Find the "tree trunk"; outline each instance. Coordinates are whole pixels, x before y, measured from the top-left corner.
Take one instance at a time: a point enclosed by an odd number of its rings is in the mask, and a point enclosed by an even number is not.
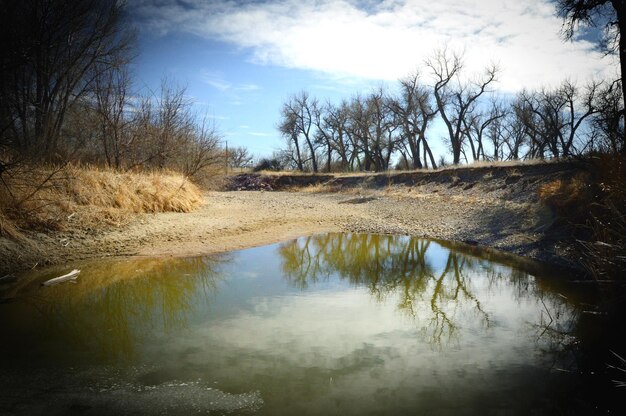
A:
[[[328,147],[327,160],[327,172],[330,173],[331,171],[332,153],[332,148],[329,142],[327,146]]]
[[[318,167],[317,160],[315,152],[314,147],[309,137],[305,137],[308,146],[311,153],[311,157],[313,172],[316,173],[318,172]]]
[[[451,144],[452,145],[453,155],[453,164],[457,166],[460,162],[461,150],[461,144],[459,139],[454,138]]]
[[[437,166],[431,150],[425,138],[423,140],[424,144],[424,148],[425,152],[427,152],[431,162],[431,165],[433,169],[437,169]],[[426,157],[425,160],[426,162]]]
[[[293,140],[296,148],[296,159],[298,170],[302,172],[304,171],[300,150],[297,136],[294,136]]]
[[[413,162],[412,160],[412,167],[415,169],[420,169],[423,167],[420,158],[420,140],[418,137],[417,140],[413,140],[410,144]]]
[[[626,12],[624,2],[623,0],[618,2],[613,2],[617,14],[620,34],[619,47],[619,54],[621,75],[622,97],[623,102],[622,117],[626,118],[626,84],[625,80],[626,70]],[[621,150],[622,154],[626,156],[626,130],[625,128],[622,137]]]

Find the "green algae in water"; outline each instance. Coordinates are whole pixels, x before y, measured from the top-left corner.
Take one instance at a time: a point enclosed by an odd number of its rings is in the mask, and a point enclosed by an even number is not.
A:
[[[552,280],[531,275],[517,268],[459,251],[454,246],[411,237],[350,234],[327,234],[211,257],[183,259],[146,259],[84,263],[77,284],[68,283],[46,288],[39,283],[60,273],[57,269],[27,277],[8,302],[0,305],[0,322],[5,334],[0,351],[0,414],[188,414],[192,413],[289,415],[314,414],[545,414],[586,408],[570,398],[576,392],[575,365],[569,350],[581,312],[576,296]]]

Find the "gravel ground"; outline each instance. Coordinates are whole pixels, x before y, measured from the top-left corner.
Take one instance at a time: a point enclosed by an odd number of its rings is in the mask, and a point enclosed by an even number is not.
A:
[[[73,230],[55,233],[30,235],[33,243],[26,245],[0,238],[0,254],[4,260],[0,270],[0,275],[50,264],[57,264],[81,259],[114,256],[192,256],[225,251],[273,243],[300,236],[335,231],[401,234],[464,242],[555,264],[577,266],[566,246],[546,237],[545,231],[553,220],[550,210],[542,206],[537,199],[535,187],[521,181],[509,187],[504,179],[465,183],[430,183],[410,186],[394,185],[376,189],[354,187],[337,192],[326,192],[319,187],[305,188],[299,192],[275,191],[215,192],[207,193],[205,205],[193,213],[165,213],[137,216],[126,226],[101,230]]]

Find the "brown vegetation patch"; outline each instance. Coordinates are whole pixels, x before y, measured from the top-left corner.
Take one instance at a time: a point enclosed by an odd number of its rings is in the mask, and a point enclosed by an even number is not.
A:
[[[599,189],[596,199],[588,207],[591,218],[586,224],[591,235],[583,244],[586,250],[586,264],[596,279],[601,280],[614,277],[623,277],[626,269],[626,157],[622,155],[603,155],[594,159],[592,171]]]
[[[589,174],[585,173],[580,173],[570,178],[559,178],[538,186],[538,196],[542,202],[555,211],[555,213],[561,217],[571,220],[580,220],[582,215],[587,211],[589,205],[594,198],[594,193],[590,179]]]
[[[540,201],[550,208],[557,220],[553,225],[552,233],[565,233],[572,236],[582,246],[581,255],[587,269],[597,280],[604,280],[622,275],[626,267],[626,203],[626,163],[623,155],[598,155],[590,159],[585,172],[580,172],[570,177],[563,177],[552,180],[539,186],[537,191]]]
[[[0,235],[12,238],[19,238],[21,234],[19,230],[62,230],[70,224],[81,227],[92,227],[106,225],[119,225],[125,222],[129,213],[184,212],[189,212],[202,203],[202,192],[184,176],[171,172],[134,173],[91,167],[69,166],[60,167],[35,168],[23,167],[12,171],[10,176],[3,177],[3,183],[0,187]]]

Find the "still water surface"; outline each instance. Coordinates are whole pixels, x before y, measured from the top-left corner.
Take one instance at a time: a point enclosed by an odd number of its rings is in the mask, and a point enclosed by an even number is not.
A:
[[[458,251],[448,244],[408,237],[349,234],[328,234],[211,257],[183,259],[139,259],[80,264],[78,283],[41,287],[40,282],[68,271],[68,267],[31,275],[12,295],[12,301],[0,305],[0,322],[5,336],[0,349],[0,414],[261,414],[265,415],[468,414],[557,414],[574,392],[566,347],[581,310],[575,296],[553,279],[530,275],[517,268]]]

